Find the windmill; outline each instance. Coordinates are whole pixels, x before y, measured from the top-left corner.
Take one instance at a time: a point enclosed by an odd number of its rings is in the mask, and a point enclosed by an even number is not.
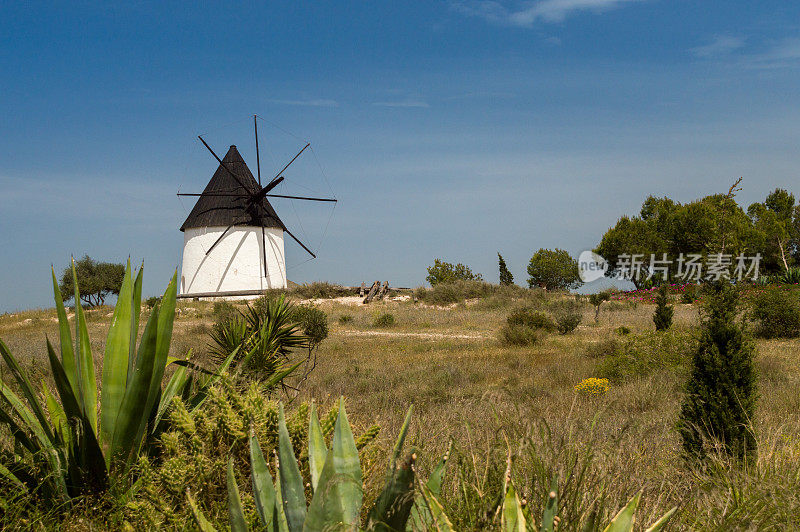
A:
[[[201,135],[197,137],[220,165],[202,193],[178,193],[178,196],[197,196],[198,200],[181,227],[184,237],[180,292],[182,297],[244,297],[258,295],[267,289],[287,287],[284,248],[284,233],[291,238],[312,257],[317,256],[288,229],[267,198],[276,198],[320,202],[337,202],[334,198],[312,197],[277,194],[272,192],[284,179],[284,172],[310,147],[308,142],[267,184],[262,187],[257,118],[254,114],[254,127],[257,169],[257,178],[255,178],[234,144],[221,159]]]

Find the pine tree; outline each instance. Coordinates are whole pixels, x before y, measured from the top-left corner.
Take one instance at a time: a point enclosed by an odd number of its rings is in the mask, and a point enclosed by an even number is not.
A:
[[[513,284],[513,275],[508,269],[502,256],[498,251],[499,267],[499,272],[500,284],[505,286],[509,286]]]
[[[657,307],[653,316],[653,320],[657,331],[661,331],[669,329],[671,325],[674,311],[673,306],[668,305],[669,300],[666,284],[662,284],[658,291],[656,302]]]
[[[738,295],[730,283],[716,282],[707,291],[699,344],[693,355],[693,366],[691,375],[686,387],[678,425],[687,457],[701,459],[705,457],[708,444],[717,446],[728,455],[741,459],[755,451],[755,441],[750,424],[756,405],[756,378],[753,361],[755,350],[754,345],[735,321]]]

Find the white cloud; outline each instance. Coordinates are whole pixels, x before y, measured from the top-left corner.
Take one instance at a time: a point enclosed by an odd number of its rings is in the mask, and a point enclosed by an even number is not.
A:
[[[718,35],[708,44],[696,47],[690,50],[696,57],[707,58],[717,57],[727,55],[736,50],[744,46],[744,40],[740,38],[723,35]]]
[[[371,105],[383,107],[408,108],[428,108],[430,107],[428,103],[424,101],[420,100],[404,100],[400,101],[375,102]]]
[[[628,3],[646,1],[644,0],[541,0],[518,3],[511,7],[498,0],[472,0],[470,1],[460,1],[453,4],[456,9],[466,14],[483,18],[493,22],[523,27],[529,27],[538,22],[553,23],[560,22],[573,13],[587,10],[598,12],[616,8]]]
[[[287,100],[273,99],[268,101],[271,103],[279,105],[303,106],[320,107],[338,107],[338,102],[331,99],[322,99],[300,100]]]

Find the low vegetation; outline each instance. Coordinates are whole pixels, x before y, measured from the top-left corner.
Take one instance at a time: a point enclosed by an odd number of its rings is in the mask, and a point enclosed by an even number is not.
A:
[[[47,335],[58,340],[54,360],[65,367],[58,312],[44,310],[0,317],[4,364],[4,411],[21,429],[0,432],[0,463],[11,476],[0,474],[0,521],[6,529],[260,529],[277,519],[277,530],[302,530],[301,521],[334,528],[351,523],[365,529],[403,528],[469,530],[499,529],[598,530],[630,530],[631,521],[680,530],[794,529],[800,527],[797,491],[798,384],[797,339],[748,339],[748,328],[764,286],[741,288],[739,312],[713,312],[715,294],[703,292],[699,305],[674,305],[671,328],[653,331],[654,291],[612,295],[599,321],[587,327],[597,311],[590,298],[470,281],[435,285],[415,301],[382,301],[361,307],[335,301],[293,302],[277,293],[251,304],[178,301],[162,378],[141,379],[157,397],[155,412],[142,400],[132,417],[148,420],[123,469],[112,458],[105,487],[70,479],[65,502],[53,502],[52,464],[40,458],[38,425],[77,441],[92,437],[58,421],[63,402],[49,354],[33,347]],[[322,340],[313,347],[317,368],[267,379],[245,370],[244,359],[254,359],[262,345],[278,345],[260,326],[240,335],[225,357],[212,355],[212,324],[231,320],[247,324],[251,309],[277,325],[280,304],[294,308],[287,322],[306,343],[289,347],[282,368],[305,362],[314,329]],[[84,368],[97,365],[97,437],[104,464],[110,386],[102,369],[108,359],[143,365],[150,357],[108,356],[114,344],[130,337],[131,326],[101,311],[63,310],[68,334],[78,324],[79,338],[96,338],[76,349]],[[115,312],[138,308],[143,321],[159,324],[172,301],[167,294],[150,304],[117,305]],[[703,455],[695,461],[684,442],[689,427],[697,427]],[[456,299],[440,309],[427,295],[456,285]],[[757,387],[759,403],[746,399],[739,410],[704,412],[702,408],[732,407],[732,397],[751,397]],[[136,300],[136,274],[119,294],[122,301]],[[690,421],[692,412],[721,424],[706,427]],[[392,316],[393,326],[376,330],[376,316]],[[714,353],[723,353],[729,364],[714,364]],[[727,399],[716,406],[709,398],[711,392]],[[784,293],[797,298],[797,288],[782,286]],[[503,340],[506,328],[522,340]],[[84,345],[107,355],[94,358]],[[151,329],[137,343],[150,343]],[[65,466],[67,476],[83,471]],[[753,387],[738,378],[750,374]],[[730,381],[729,389],[709,384]],[[83,401],[82,384],[75,401]],[[413,404],[414,416],[403,416]]]

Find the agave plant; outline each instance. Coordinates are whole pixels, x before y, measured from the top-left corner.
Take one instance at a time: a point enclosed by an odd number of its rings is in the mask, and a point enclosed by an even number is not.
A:
[[[506,491],[502,507],[501,520],[502,529],[507,532],[524,532],[537,530],[536,523],[528,516],[523,504],[520,500],[512,482],[507,480]],[[635,520],[635,514],[642,493],[638,493],[621,509],[607,526],[603,528],[603,532],[632,532]],[[542,518],[540,532],[553,532],[557,529],[558,521],[557,513],[558,505],[557,484],[554,478]],[[644,532],[657,532],[661,530],[676,511],[675,506]]]
[[[279,414],[279,435],[276,472],[277,477],[274,481],[257,439],[250,433],[251,471],[254,501],[260,524],[268,530],[278,532],[295,532],[325,530],[361,530],[360,519],[363,501],[363,484],[359,456],[341,398],[331,448],[327,447],[315,408],[311,409],[308,440],[308,456],[312,497],[307,505],[303,480],[286,425],[282,405]],[[411,416],[410,408],[393,451],[384,487],[369,513],[365,529],[381,531],[430,530],[452,530],[452,525],[438,500],[448,454],[439,462],[427,483],[423,484],[419,493],[415,493],[414,451],[400,459]],[[233,462],[228,462],[228,500],[230,527],[235,532],[248,530],[233,469]],[[187,489],[187,498],[198,525],[203,532],[216,531]]]
[[[128,262],[107,336],[99,396],[85,315],[81,305],[74,265],[75,335],[74,345],[67,316],[54,271],[52,271],[54,295],[59,324],[60,358],[47,339],[48,359],[58,398],[43,384],[41,397],[6,345],[0,339],[0,354],[8,367],[22,397],[7,383],[0,381],[0,422],[9,428],[15,444],[15,453],[0,457],[0,474],[17,486],[50,499],[65,502],[76,496],[106,491],[113,479],[125,479],[131,467],[164,427],[166,412],[174,397],[187,394],[192,377],[189,371],[191,363],[168,358],[176,304],[176,274],[171,280],[159,304],[154,305],[137,346],[137,340],[141,307],[142,269],[133,277]],[[219,372],[206,379],[188,399],[193,408],[202,404],[209,387],[219,377]],[[181,364],[162,389],[165,368],[171,361]],[[220,370],[227,369],[229,358]]]

